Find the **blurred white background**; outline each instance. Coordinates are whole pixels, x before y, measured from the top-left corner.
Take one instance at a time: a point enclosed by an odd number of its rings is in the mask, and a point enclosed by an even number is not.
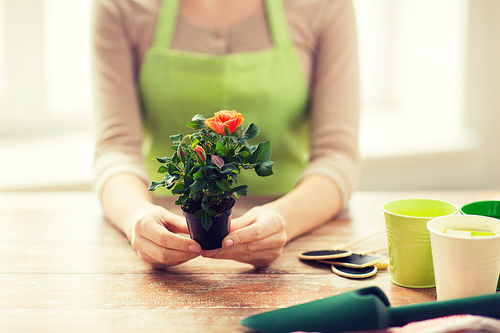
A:
[[[374,1],[354,0],[358,26],[362,91],[362,110],[360,143],[363,160],[363,172],[359,186],[359,190],[478,189],[500,188],[500,135],[496,132],[500,123],[500,0],[426,0]],[[89,30],[92,0],[0,0],[0,190],[89,190],[93,155],[93,139],[91,133],[91,107]]]

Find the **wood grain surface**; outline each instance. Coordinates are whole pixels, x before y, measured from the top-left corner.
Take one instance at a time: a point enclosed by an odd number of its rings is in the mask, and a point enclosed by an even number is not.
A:
[[[0,332],[252,332],[237,323],[243,318],[262,312],[294,305],[373,285],[378,286],[385,292],[393,307],[436,300],[435,289],[408,289],[391,284],[388,270],[381,270],[373,277],[361,280],[348,279],[333,274],[328,265],[298,260],[298,254],[308,250],[327,249],[337,244],[384,229],[383,203],[389,200],[408,197],[440,198],[459,205],[472,201],[498,197],[498,192],[458,192],[357,192],[351,199],[348,210],[321,227],[289,243],[285,248],[283,255],[267,268],[257,269],[245,264],[200,257],[184,264],[163,271],[153,270],[139,258],[123,234],[106,221],[95,195],[89,192],[0,192]],[[242,198],[237,201],[234,216],[239,216],[251,207],[267,202],[273,198]],[[387,245],[383,234],[356,245],[353,250],[371,250]],[[180,213],[171,198],[159,199],[158,203]]]

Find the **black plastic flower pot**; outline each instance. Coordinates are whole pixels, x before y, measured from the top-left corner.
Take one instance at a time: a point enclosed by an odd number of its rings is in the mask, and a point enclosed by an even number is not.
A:
[[[183,215],[185,216],[191,238],[197,241],[201,246],[202,250],[211,250],[221,248],[224,237],[229,234],[232,213],[234,207],[229,208],[231,209],[225,211],[219,215],[212,218],[213,223],[207,231],[201,223],[201,219],[195,219],[191,213],[183,211]]]

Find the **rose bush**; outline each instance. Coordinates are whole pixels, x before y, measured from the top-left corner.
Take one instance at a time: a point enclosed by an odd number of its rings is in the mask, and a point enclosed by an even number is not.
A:
[[[201,114],[195,115],[187,126],[198,132],[184,136],[180,134],[171,136],[174,152],[171,157],[156,158],[162,165],[158,168],[159,173],[165,174],[162,181],[153,181],[148,190],[153,191],[160,187],[166,187],[175,195],[179,196],[175,203],[185,210],[187,206],[196,207],[195,218],[200,219],[204,228],[208,230],[212,224],[212,217],[216,216],[223,212],[217,210],[225,199],[247,195],[247,185],[236,186],[238,176],[241,170],[254,169],[258,176],[269,176],[273,174],[271,156],[271,143],[267,141],[252,146],[246,141],[256,137],[260,131],[259,127],[252,122],[245,130],[242,125],[244,119],[243,115],[234,111],[222,110],[215,113],[214,117],[207,119]]]

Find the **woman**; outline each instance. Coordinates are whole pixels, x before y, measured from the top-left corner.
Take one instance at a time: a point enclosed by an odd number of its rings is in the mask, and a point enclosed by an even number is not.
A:
[[[359,110],[359,91],[356,30],[352,2],[344,0],[95,0],[93,30],[93,68],[97,142],[94,185],[109,220],[126,234],[141,258],[153,267],[161,268],[182,263],[200,255],[249,263],[255,266],[267,266],[280,255],[286,242],[316,227],[335,216],[345,206],[355,186],[359,164],[357,141]],[[151,157],[164,155],[170,144],[169,135],[184,132],[186,124],[196,112],[208,116],[221,109],[235,109],[261,128],[260,140],[270,140],[273,147],[274,175],[261,180],[239,178],[239,183],[249,185],[249,194],[283,194],[278,200],[252,209],[243,216],[233,220],[230,234],[224,239],[222,249],[202,251],[198,243],[179,234],[188,232],[184,219],[154,204],[148,186],[157,166],[151,163]]]

